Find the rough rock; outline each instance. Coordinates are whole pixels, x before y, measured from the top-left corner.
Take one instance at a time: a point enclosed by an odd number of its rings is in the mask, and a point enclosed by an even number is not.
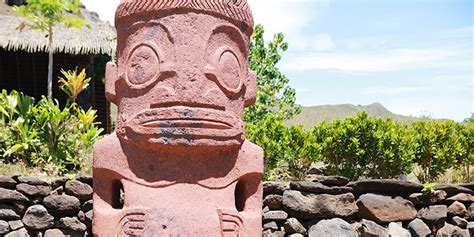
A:
[[[44,237],[65,237],[66,235],[59,229],[50,229],[45,232]]]
[[[463,217],[467,216],[468,212],[464,204],[458,201],[454,201],[448,208],[448,214],[451,216],[463,216]]]
[[[344,186],[348,184],[350,180],[345,177],[337,176],[320,176],[313,180],[327,186]]]
[[[15,231],[13,231],[5,235],[4,237],[30,237],[30,236],[25,228],[20,228],[22,229],[19,229]]]
[[[459,193],[463,193],[474,194],[474,191],[468,188],[457,185],[447,184],[442,184],[444,185],[439,185],[434,188],[437,190],[445,190],[449,197],[457,194]]]
[[[473,195],[466,193],[459,193],[454,196],[447,199],[447,200],[451,201],[468,202],[474,202],[474,195]]]
[[[451,223],[454,225],[455,225],[461,228],[466,228],[468,223],[469,222],[465,219],[458,216],[454,216],[452,219]]]
[[[92,209],[91,211],[89,211],[85,213],[86,223],[92,223],[93,213]]]
[[[80,208],[80,200],[77,198],[72,196],[66,195],[51,195],[44,198],[43,203],[54,216],[60,217],[67,216],[71,216],[75,215],[79,212]]]
[[[359,207],[359,216],[362,218],[371,220],[375,221],[380,224],[389,223],[387,222],[406,221],[413,220],[416,216],[417,212],[413,204],[409,201],[400,197],[392,197],[373,194],[365,194],[360,196],[357,202],[357,206]]]
[[[307,192],[318,194],[335,194],[333,195],[348,193],[352,192],[354,190],[350,187],[330,187],[325,185],[321,183],[315,182],[302,181],[300,182],[291,182],[290,184],[290,188],[294,190],[302,191]]]
[[[441,223],[445,221],[447,217],[447,210],[448,212],[446,205],[433,205],[435,206],[430,206],[420,209],[417,214],[417,218],[419,218],[429,224],[436,224]]]
[[[326,220],[322,220],[317,223],[309,228],[308,233],[309,237],[334,236],[341,237],[358,237],[358,236],[357,232],[353,229],[351,225],[345,221],[339,218],[334,218],[332,219]]]
[[[48,213],[47,209],[44,206],[40,205],[33,205],[35,206],[30,206],[23,217],[22,221],[26,227],[27,227],[33,230],[41,230],[53,227],[54,225],[54,217]]]
[[[415,193],[411,194],[408,198],[413,204],[417,205],[421,204],[422,205],[429,205],[436,204],[446,199],[447,193],[443,190],[437,190],[433,192],[423,193]]]
[[[266,196],[263,201],[263,204],[267,206],[268,206],[269,209],[274,210],[278,210],[282,209],[282,199],[283,199],[282,195],[278,195],[273,194]]]
[[[408,229],[413,237],[425,237],[431,234],[431,230],[430,229],[422,220],[417,218],[409,223],[408,225]]]
[[[27,197],[20,193],[14,190],[4,189],[5,188],[0,188],[0,201],[1,203],[8,202],[12,202],[16,201],[27,202],[29,201]]]
[[[57,221],[56,226],[57,227],[61,229],[74,231],[81,232],[85,231],[87,228],[85,224],[80,222],[76,217],[63,217]]]
[[[468,210],[468,220],[474,220],[474,203],[471,203],[471,204]]]
[[[273,230],[269,229],[264,231],[262,236],[265,237],[283,237],[285,236],[285,232],[283,228],[278,229],[280,230]]]
[[[68,180],[67,178],[60,178],[56,179],[52,181],[51,181],[50,185],[52,189],[56,189],[60,187],[63,187],[64,185]]]
[[[400,225],[396,223],[393,222],[389,224],[388,228],[389,236],[392,237],[411,237],[411,235],[409,231],[405,229]]]
[[[25,183],[31,185],[36,185],[49,186],[49,183],[37,177],[28,177],[20,176],[17,178],[19,183]]]
[[[78,175],[80,176],[76,177],[76,180],[85,184],[87,184],[92,187],[93,185],[93,178],[92,176],[84,175]]]
[[[93,190],[91,186],[87,184],[80,182],[76,180],[71,180],[65,183],[65,190],[66,194],[74,196],[78,198],[82,201],[86,201],[92,199]]]
[[[361,227],[360,225],[359,230],[360,232],[362,237],[389,237],[389,234],[387,229],[381,226],[374,222],[369,220],[363,219],[361,222]]]
[[[82,222],[85,222],[85,213],[81,210],[80,210],[77,215],[78,219]]]
[[[467,230],[469,231],[471,236],[474,236],[474,222],[468,222],[467,226]]]
[[[263,187],[264,195],[265,195],[273,194],[282,195],[285,190],[288,190],[289,186],[285,184],[280,182],[265,182],[263,183]]]
[[[14,221],[9,221],[8,223],[10,227],[11,230],[17,230],[24,227],[24,225],[22,221],[20,220],[12,220]]]
[[[44,196],[42,197],[49,195],[52,190],[51,187],[47,186],[39,185],[32,185],[24,183],[21,183],[17,185],[16,189],[20,192],[27,195],[32,196]]]
[[[459,186],[470,189],[470,190],[474,191],[474,182],[472,183],[467,183],[459,184]]]
[[[305,235],[297,233],[293,233],[295,234],[291,234],[286,237],[305,237]]]
[[[9,232],[10,230],[10,228],[8,222],[4,221],[5,220],[0,220],[0,235],[3,235]]]
[[[373,193],[388,194],[393,194],[398,195],[409,194],[419,192],[423,189],[422,185],[411,182],[404,181],[398,180],[386,179],[381,180],[363,180],[349,183],[347,186],[352,187],[355,194]]]
[[[8,176],[1,175],[0,178],[0,188],[16,189],[15,188],[17,183],[12,177]]]
[[[23,215],[25,213],[28,206],[27,203],[23,202],[13,202],[13,204],[15,212],[21,215]]]
[[[85,212],[87,212],[91,210],[92,210],[93,206],[93,202],[94,201],[90,200],[85,202],[84,203],[82,206],[81,210]]]
[[[271,221],[269,222],[265,222],[263,225],[263,230],[271,229],[272,230],[279,230],[279,228],[276,222],[275,221]]]
[[[288,218],[284,224],[284,227],[286,234],[292,234],[297,233],[301,234],[306,235],[307,231],[301,223],[295,218]]]
[[[284,192],[283,201],[284,210],[289,214],[294,217],[303,219],[322,218],[345,217],[350,216],[357,213],[357,206],[355,202],[353,194],[350,193],[338,195],[318,194],[302,193],[298,191],[290,190]]]
[[[288,214],[286,212],[282,211],[270,211],[263,214],[263,221],[284,221],[287,217],[288,219]]]
[[[13,207],[8,205],[2,204],[0,204],[0,220],[16,220],[20,219],[20,215],[19,215],[15,212]]]
[[[438,237],[469,237],[469,233],[467,230],[463,230],[460,228],[456,226],[446,223],[442,228],[438,230],[435,236]]]

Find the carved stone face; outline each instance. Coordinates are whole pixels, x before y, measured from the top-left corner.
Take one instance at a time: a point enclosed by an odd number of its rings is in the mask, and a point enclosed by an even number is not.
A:
[[[249,71],[247,54],[248,38],[236,26],[225,19],[203,13],[188,12],[180,14],[158,16],[146,16],[118,26],[118,64],[108,64],[107,70],[106,92],[108,99],[118,105],[117,134],[122,140],[157,146],[161,145],[216,147],[229,147],[241,145],[244,139],[243,112],[244,106],[249,106],[255,101],[256,81],[255,74]]]

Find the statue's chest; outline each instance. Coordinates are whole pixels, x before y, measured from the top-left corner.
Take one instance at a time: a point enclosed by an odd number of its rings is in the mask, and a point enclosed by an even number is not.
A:
[[[239,215],[236,209],[234,196],[235,184],[229,186],[221,189],[210,189],[194,184],[181,183],[159,188],[148,187],[128,181],[123,181],[123,200],[124,204],[123,209],[127,214],[124,215],[120,224],[124,236],[138,234],[142,236],[188,236],[182,233],[201,233],[203,234],[220,233],[223,224],[228,218],[221,215],[230,216]],[[183,226],[189,226],[189,230],[183,230]],[[173,235],[176,233],[180,233],[180,235]]]

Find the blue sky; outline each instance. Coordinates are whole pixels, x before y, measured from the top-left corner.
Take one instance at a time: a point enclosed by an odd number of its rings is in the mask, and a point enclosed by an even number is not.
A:
[[[291,47],[284,55],[279,67],[290,79],[290,85],[297,89],[297,102],[305,106],[331,104],[346,104],[365,105],[375,102],[379,102],[395,113],[406,115],[429,115],[435,118],[448,118],[460,121],[469,116],[474,111],[473,92],[473,76],[474,58],[473,37],[474,33],[473,14],[473,1],[466,0],[298,0],[249,0],[254,12],[256,23],[262,23],[266,29],[266,37],[269,41],[274,33],[283,32]],[[105,1],[83,0],[84,4],[90,9],[99,13],[103,19],[111,21],[118,1],[114,0]]]

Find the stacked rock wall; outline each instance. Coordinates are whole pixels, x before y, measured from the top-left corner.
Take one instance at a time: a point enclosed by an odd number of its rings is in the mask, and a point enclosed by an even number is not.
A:
[[[391,180],[368,180],[349,183],[347,179],[340,177],[322,177],[314,181],[284,183],[278,182],[264,182],[263,236],[268,237],[335,236],[339,237],[364,236],[434,236],[447,237],[456,236],[465,237],[474,236],[474,184],[456,185],[440,185],[432,193],[422,193],[423,186],[414,183]],[[92,178],[84,176],[69,180],[64,178],[47,182],[34,177],[8,176],[0,176],[0,236],[12,237],[33,236],[91,236],[92,208]]]
[[[263,216],[264,230],[263,236],[269,237],[332,236],[344,237],[369,236],[391,236],[396,237],[423,236],[449,237],[453,236],[466,237],[474,236],[474,184],[456,185],[440,185],[432,192],[422,193],[423,185],[395,180],[367,180],[349,183],[347,179],[340,177],[326,177],[322,176],[311,182],[306,181],[286,183],[268,182],[264,183],[264,212]]]
[[[71,180],[65,178],[54,180],[49,182],[33,177],[11,176],[0,176],[0,236],[11,237],[36,236],[52,237],[61,236],[91,236],[92,210],[92,178],[84,176]]]

